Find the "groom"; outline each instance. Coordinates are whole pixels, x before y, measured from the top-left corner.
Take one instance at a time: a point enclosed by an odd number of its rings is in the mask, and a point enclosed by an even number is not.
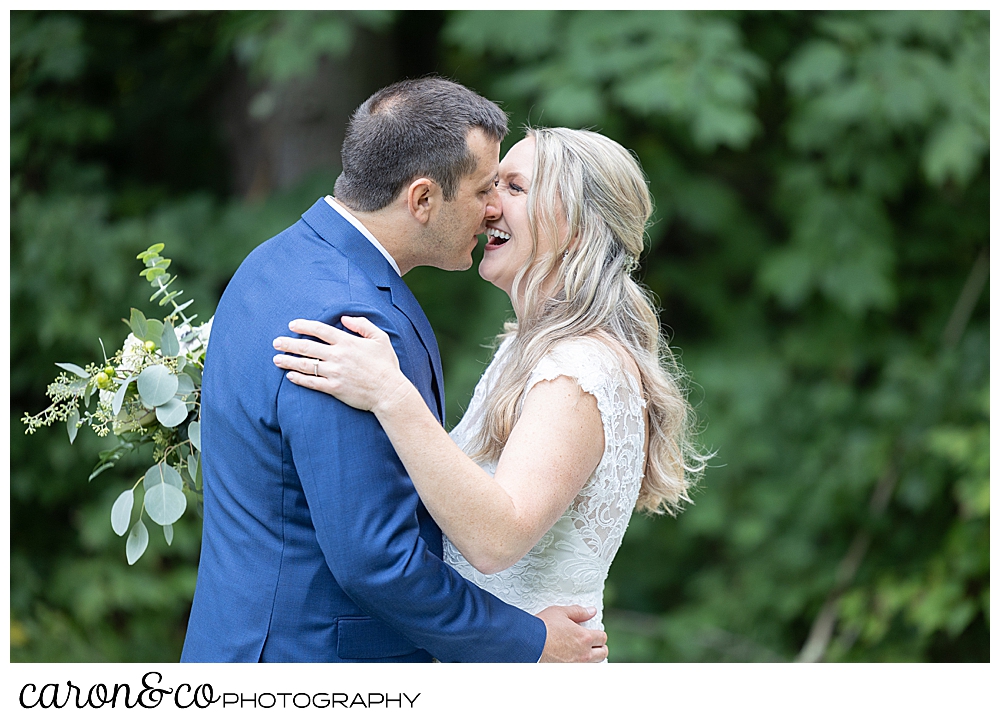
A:
[[[418,498],[404,468],[374,416],[289,382],[271,360],[273,338],[289,334],[287,322],[300,317],[337,324],[342,315],[365,316],[389,334],[402,368],[440,420],[445,415],[439,350],[427,319],[401,277],[418,264],[450,270],[467,269],[485,220],[500,217],[496,188],[499,145],[507,130],[507,117],[497,106],[462,86],[437,77],[402,82],[379,91],[357,109],[348,128],[342,154],[343,172],[335,185],[336,196],[318,200],[297,223],[255,249],[238,269],[218,305],[204,373],[202,394],[204,533],[196,591],[182,657],[184,662],[307,662],[382,661],[386,662],[590,660],[606,641],[605,634],[576,625],[593,614],[579,607],[551,607],[534,616],[507,605],[472,584],[442,562],[442,534]]]

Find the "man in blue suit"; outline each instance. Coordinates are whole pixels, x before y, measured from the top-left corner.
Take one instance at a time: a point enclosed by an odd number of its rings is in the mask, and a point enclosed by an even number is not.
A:
[[[299,317],[338,324],[342,315],[365,316],[389,334],[402,368],[441,420],[444,414],[441,364],[436,341],[426,318],[401,276],[418,264],[451,270],[466,269],[486,219],[499,218],[496,184],[500,142],[508,130],[506,116],[498,107],[462,86],[437,77],[398,83],[376,93],[353,114],[343,149],[343,172],[335,185],[336,198],[320,199],[297,223],[255,249],[236,272],[218,306],[204,372],[202,395],[204,530],[198,581],[181,661],[202,662],[474,661],[592,660],[607,640],[603,633],[576,625],[593,614],[579,607],[552,607],[534,616],[507,605],[472,584],[442,562],[442,534],[418,498],[404,468],[374,416],[289,382],[271,360],[273,338],[288,334],[288,322]]]

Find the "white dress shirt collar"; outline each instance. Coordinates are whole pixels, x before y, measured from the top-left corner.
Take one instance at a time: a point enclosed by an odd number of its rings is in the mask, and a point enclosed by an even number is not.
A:
[[[388,252],[362,223],[341,204],[338,203],[333,196],[327,195],[325,199],[327,203],[370,241],[373,245],[386,259],[394,269],[398,275],[402,276],[399,268],[396,262]]]

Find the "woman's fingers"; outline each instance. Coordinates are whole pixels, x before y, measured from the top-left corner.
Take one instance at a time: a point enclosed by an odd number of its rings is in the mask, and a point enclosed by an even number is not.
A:
[[[273,363],[280,368],[312,376],[322,376],[315,373],[318,371],[323,372],[319,367],[319,362],[313,359],[283,355],[277,355],[273,357]]]
[[[289,322],[289,329],[296,333],[303,334],[321,339],[330,344],[334,344],[342,340],[350,335],[343,331],[334,327],[319,321],[301,319],[297,319]]]
[[[341,322],[345,327],[366,338],[376,338],[381,335],[385,335],[384,331],[370,321],[365,317],[359,317],[341,316]]]
[[[328,360],[333,358],[333,349],[335,348],[328,344],[305,339],[297,339],[289,337],[279,337],[274,340],[273,345],[275,349],[280,351],[321,360]]]
[[[290,371],[285,375],[291,382],[297,385],[329,394],[332,393],[330,386],[329,380],[321,376],[315,376],[310,373],[305,374],[294,371]]]

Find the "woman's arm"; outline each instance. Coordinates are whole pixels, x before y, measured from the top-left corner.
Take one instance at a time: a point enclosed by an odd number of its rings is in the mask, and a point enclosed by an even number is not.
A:
[[[299,385],[328,393],[357,408],[371,410],[378,418],[429,512],[470,564],[486,574],[502,571],[524,556],[566,510],[599,463],[604,451],[603,426],[595,398],[566,376],[538,383],[526,395],[521,415],[510,436],[492,477],[466,456],[450,438],[427,407],[418,391],[400,371],[386,334],[366,320],[343,317],[344,326],[363,335],[359,338],[318,322],[296,321],[289,325],[293,331],[322,339],[329,344],[279,337],[274,348],[300,356],[275,356],[277,366],[290,370],[289,379]],[[319,376],[314,376],[315,360],[319,360]]]

